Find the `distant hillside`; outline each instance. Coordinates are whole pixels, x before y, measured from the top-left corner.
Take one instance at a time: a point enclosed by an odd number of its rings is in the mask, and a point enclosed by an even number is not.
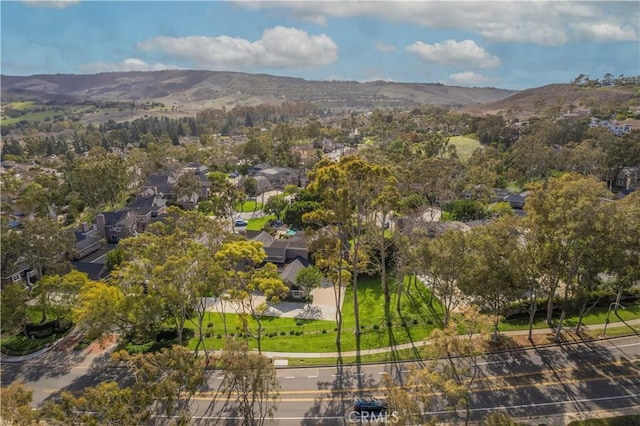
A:
[[[384,107],[414,107],[426,104],[458,107],[466,105],[500,101],[516,92],[497,88],[473,88],[446,86],[440,84],[396,83],[379,81],[364,83],[349,81],[312,81],[296,78],[228,72],[175,70],[175,71],[107,73],[91,75],[67,75],[1,76],[1,94],[3,103],[18,100],[76,102],[87,100],[114,101],[159,102],[170,108],[176,107],[185,112],[193,112],[203,108],[224,106],[228,108],[239,105],[277,104],[287,101],[304,101],[316,104],[324,108],[349,109]]]
[[[524,90],[500,100],[482,105],[468,105],[461,108],[462,111],[475,115],[494,114],[509,111],[515,116],[522,118],[526,118],[543,113],[551,108],[563,112],[570,110],[586,109],[594,107],[607,107],[611,105],[624,105],[634,98],[640,101],[640,86],[624,86],[591,88],[568,84],[554,84],[535,88]]]

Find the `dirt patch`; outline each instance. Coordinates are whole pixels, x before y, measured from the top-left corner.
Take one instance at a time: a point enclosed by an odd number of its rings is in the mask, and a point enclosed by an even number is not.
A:
[[[100,339],[99,339],[91,343],[85,350],[85,354],[99,354],[104,352],[108,348],[115,344],[117,341],[117,335],[110,335]]]

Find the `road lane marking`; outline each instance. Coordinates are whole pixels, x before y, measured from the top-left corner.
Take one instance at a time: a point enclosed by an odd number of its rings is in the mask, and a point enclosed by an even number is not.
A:
[[[288,379],[293,379],[296,377],[294,376],[286,376],[283,378]]]
[[[342,377],[342,375],[340,374],[334,374],[330,376],[334,377]]]
[[[378,372],[379,375],[384,375],[389,374],[388,372],[384,371],[382,372]]]
[[[629,347],[636,346],[640,346],[640,343],[635,343],[637,344],[628,344],[624,345],[614,346],[605,347],[605,349],[615,349]]]
[[[596,377],[585,379],[554,380],[541,382],[512,385],[500,385],[489,388],[472,389],[473,393],[489,392],[493,392],[501,390],[511,390],[530,387],[546,387],[584,383],[603,381],[607,381],[611,382],[615,380],[632,378],[640,380],[640,376],[637,373],[631,374],[603,377]],[[320,396],[339,393],[340,394],[355,394],[359,392],[367,392],[376,393],[384,392],[386,388],[383,386],[378,387],[337,389],[329,389],[291,390],[280,390],[279,395],[308,395],[315,394]],[[194,399],[209,400],[210,398],[204,397],[209,395],[214,396],[219,394],[219,392],[204,391],[197,393]],[[406,389],[413,388],[420,388],[416,385],[411,386],[395,386]],[[428,395],[436,395],[439,393],[428,393]]]
[[[509,406],[499,406],[480,408],[473,408],[469,410],[473,412],[479,411],[500,410],[529,408],[561,404],[573,404],[587,402],[593,402],[623,399],[632,398],[640,396],[640,394],[631,394],[629,395],[621,395],[610,397],[586,398],[577,400],[555,401],[543,403],[534,403]],[[444,414],[446,413],[450,415],[451,411],[435,411],[420,413],[423,415]]]
[[[308,375],[307,378],[316,378],[320,376],[317,375]]]

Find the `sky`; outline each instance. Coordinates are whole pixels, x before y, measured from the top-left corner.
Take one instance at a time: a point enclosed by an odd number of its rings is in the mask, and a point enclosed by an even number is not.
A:
[[[597,79],[607,74],[640,75],[640,1],[541,1],[537,0],[467,1],[390,1],[93,1],[89,0],[45,1],[2,1],[0,5],[1,29],[1,73],[5,75],[64,74],[90,74],[119,71],[147,71],[169,69],[191,69],[246,72],[305,78],[309,80],[335,80],[415,82],[477,87],[495,87],[518,90],[556,83],[567,83],[583,73]]]

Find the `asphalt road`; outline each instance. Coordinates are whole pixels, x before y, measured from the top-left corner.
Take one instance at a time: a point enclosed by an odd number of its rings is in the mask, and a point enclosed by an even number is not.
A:
[[[640,346],[638,337],[634,336],[497,354],[484,357],[477,362],[481,370],[471,398],[471,420],[481,420],[488,412],[502,411],[512,416],[530,420],[532,424],[564,425],[570,421],[590,413],[597,416],[609,415],[617,411],[640,412]],[[358,396],[385,396],[380,384],[384,376],[391,376],[395,384],[402,385],[411,369],[425,364],[405,363],[336,367],[296,368],[281,368],[276,371],[282,387],[280,404],[271,425],[328,425],[349,424],[348,419],[354,398]],[[51,352],[42,357],[22,364],[2,364],[2,385],[21,380],[34,391],[34,403],[38,404],[59,394],[61,389],[80,391],[84,387],[108,380],[126,380],[127,372],[121,369],[107,367],[106,359],[80,356],[70,361],[67,354]],[[196,395],[193,406],[194,419],[200,424],[238,424],[238,414],[235,408],[235,396],[226,397],[216,392],[221,382],[221,373],[213,371],[209,376],[208,389]],[[440,406],[435,412],[424,413],[425,418],[436,416],[444,422],[456,423],[460,419]]]

